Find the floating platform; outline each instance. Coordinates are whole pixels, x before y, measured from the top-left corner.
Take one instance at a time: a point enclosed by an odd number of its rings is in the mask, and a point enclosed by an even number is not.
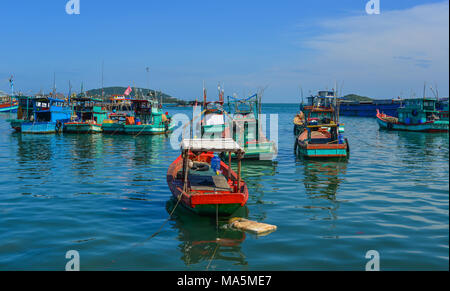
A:
[[[277,226],[253,221],[242,218],[232,218],[229,222],[230,226],[234,228],[262,236],[267,235],[277,230]]]

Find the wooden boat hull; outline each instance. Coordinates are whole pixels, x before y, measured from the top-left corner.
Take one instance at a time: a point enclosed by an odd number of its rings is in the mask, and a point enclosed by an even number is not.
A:
[[[55,122],[39,122],[31,123],[27,122],[26,124],[25,122],[21,124],[21,132],[25,134],[51,134],[55,133],[61,129],[57,129],[57,123]]]
[[[142,124],[144,125],[124,125],[124,133],[126,134],[139,135],[156,135],[165,134],[169,133],[173,131],[174,125],[169,125],[169,127],[164,126],[160,126],[148,125]]]
[[[176,200],[180,199],[180,203],[186,208],[200,215],[214,215],[229,216],[245,205],[248,199],[248,190],[246,184],[241,180],[241,189],[236,194],[232,191],[218,190],[213,191],[209,190],[192,190],[188,193],[183,190],[184,181],[178,177],[177,179],[177,175],[182,168],[183,160],[180,155],[171,165],[168,170],[167,177],[167,182],[173,196]],[[237,176],[235,172],[231,170],[231,183],[233,183],[232,187],[237,188]],[[204,161],[210,160],[213,155],[211,152],[207,154],[201,154],[200,158]],[[225,163],[221,162],[221,170],[226,177],[229,169]]]
[[[348,158],[349,154],[349,148],[347,139],[344,139],[339,142],[334,143],[330,143],[324,138],[324,142],[317,142],[313,143],[307,142],[307,131],[305,131],[298,137],[296,147],[297,153],[305,158],[319,159],[324,158]],[[321,135],[318,132],[317,135]]]
[[[9,112],[13,113],[17,112],[18,106],[19,105],[12,105],[12,106],[9,104],[5,104],[3,105],[4,104],[0,105],[0,112]]]
[[[23,122],[24,124],[25,120],[21,119],[7,119],[9,120],[5,120],[10,123],[12,129],[13,128],[15,131],[20,132],[21,132],[21,126]]]
[[[297,148],[300,155],[306,158],[348,158],[348,149],[346,144],[341,145],[318,145],[298,146]]]
[[[268,142],[254,143],[250,145],[247,145],[247,147],[244,147],[245,154],[242,158],[242,159],[247,160],[272,160],[276,157],[277,153],[277,149],[274,143],[275,142]],[[228,153],[224,153],[222,157],[226,162],[228,159]],[[237,158],[235,154],[231,152],[231,157],[233,160]]]
[[[102,126],[102,132],[106,134],[123,134],[125,131],[125,126],[124,124],[116,123],[103,123]]]
[[[82,133],[86,134],[95,133],[101,133],[102,131],[102,126],[99,124],[90,123],[82,122],[70,122],[64,124],[64,131],[67,133]]]
[[[449,121],[440,121],[428,122],[420,124],[405,124],[397,122],[391,122],[385,119],[385,115],[378,113],[377,116],[377,121],[381,129],[391,130],[396,131],[401,131],[424,132],[449,132]]]

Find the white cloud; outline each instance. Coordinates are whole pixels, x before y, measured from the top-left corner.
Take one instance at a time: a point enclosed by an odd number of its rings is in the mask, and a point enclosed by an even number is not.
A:
[[[331,19],[323,20],[317,24],[325,33],[302,40],[300,45],[311,50],[311,55],[301,59],[301,66],[311,70],[315,68],[322,73],[309,78],[313,83],[321,78],[323,82],[332,82],[336,79],[345,81],[347,90],[359,91],[375,97],[392,97],[402,91],[407,98],[411,89],[419,93],[424,81],[438,84],[441,95],[449,95],[449,5],[447,1],[441,3],[422,5],[405,10],[389,11],[381,11],[381,15],[368,15],[351,17],[340,19]],[[303,77],[308,79],[306,72]]]

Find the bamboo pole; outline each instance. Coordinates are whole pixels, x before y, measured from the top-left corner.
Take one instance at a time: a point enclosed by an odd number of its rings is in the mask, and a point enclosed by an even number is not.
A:
[[[184,178],[183,191],[187,193],[187,187],[188,175],[188,171],[187,167],[188,167],[187,163],[188,155],[188,151],[184,150],[186,151],[183,151],[183,170]]]
[[[229,181],[231,178],[231,169],[232,171],[231,162],[231,152],[228,152],[228,162],[229,166],[228,177]]]
[[[237,153],[238,157],[238,178],[237,189],[237,193],[241,192],[240,191],[241,181],[241,157],[242,153],[240,151]]]

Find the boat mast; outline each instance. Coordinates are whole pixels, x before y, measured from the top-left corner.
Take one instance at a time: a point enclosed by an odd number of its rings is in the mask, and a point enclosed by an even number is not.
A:
[[[71,95],[71,89],[72,89],[71,85],[71,81],[69,79],[69,91],[68,98],[68,102],[70,105]]]
[[[205,81],[203,81],[203,105],[205,111],[206,107],[207,93],[205,86]]]
[[[13,101],[14,91],[14,84],[13,77],[12,74],[9,81],[10,83],[11,92],[10,101],[10,110],[9,114],[11,115],[12,107],[13,103],[12,99]]]
[[[56,93],[56,74],[54,71],[53,86],[53,98],[57,98],[55,97]]]
[[[102,88],[101,95],[103,101],[104,95],[104,61],[102,61],[102,66],[101,81],[101,86]]]

